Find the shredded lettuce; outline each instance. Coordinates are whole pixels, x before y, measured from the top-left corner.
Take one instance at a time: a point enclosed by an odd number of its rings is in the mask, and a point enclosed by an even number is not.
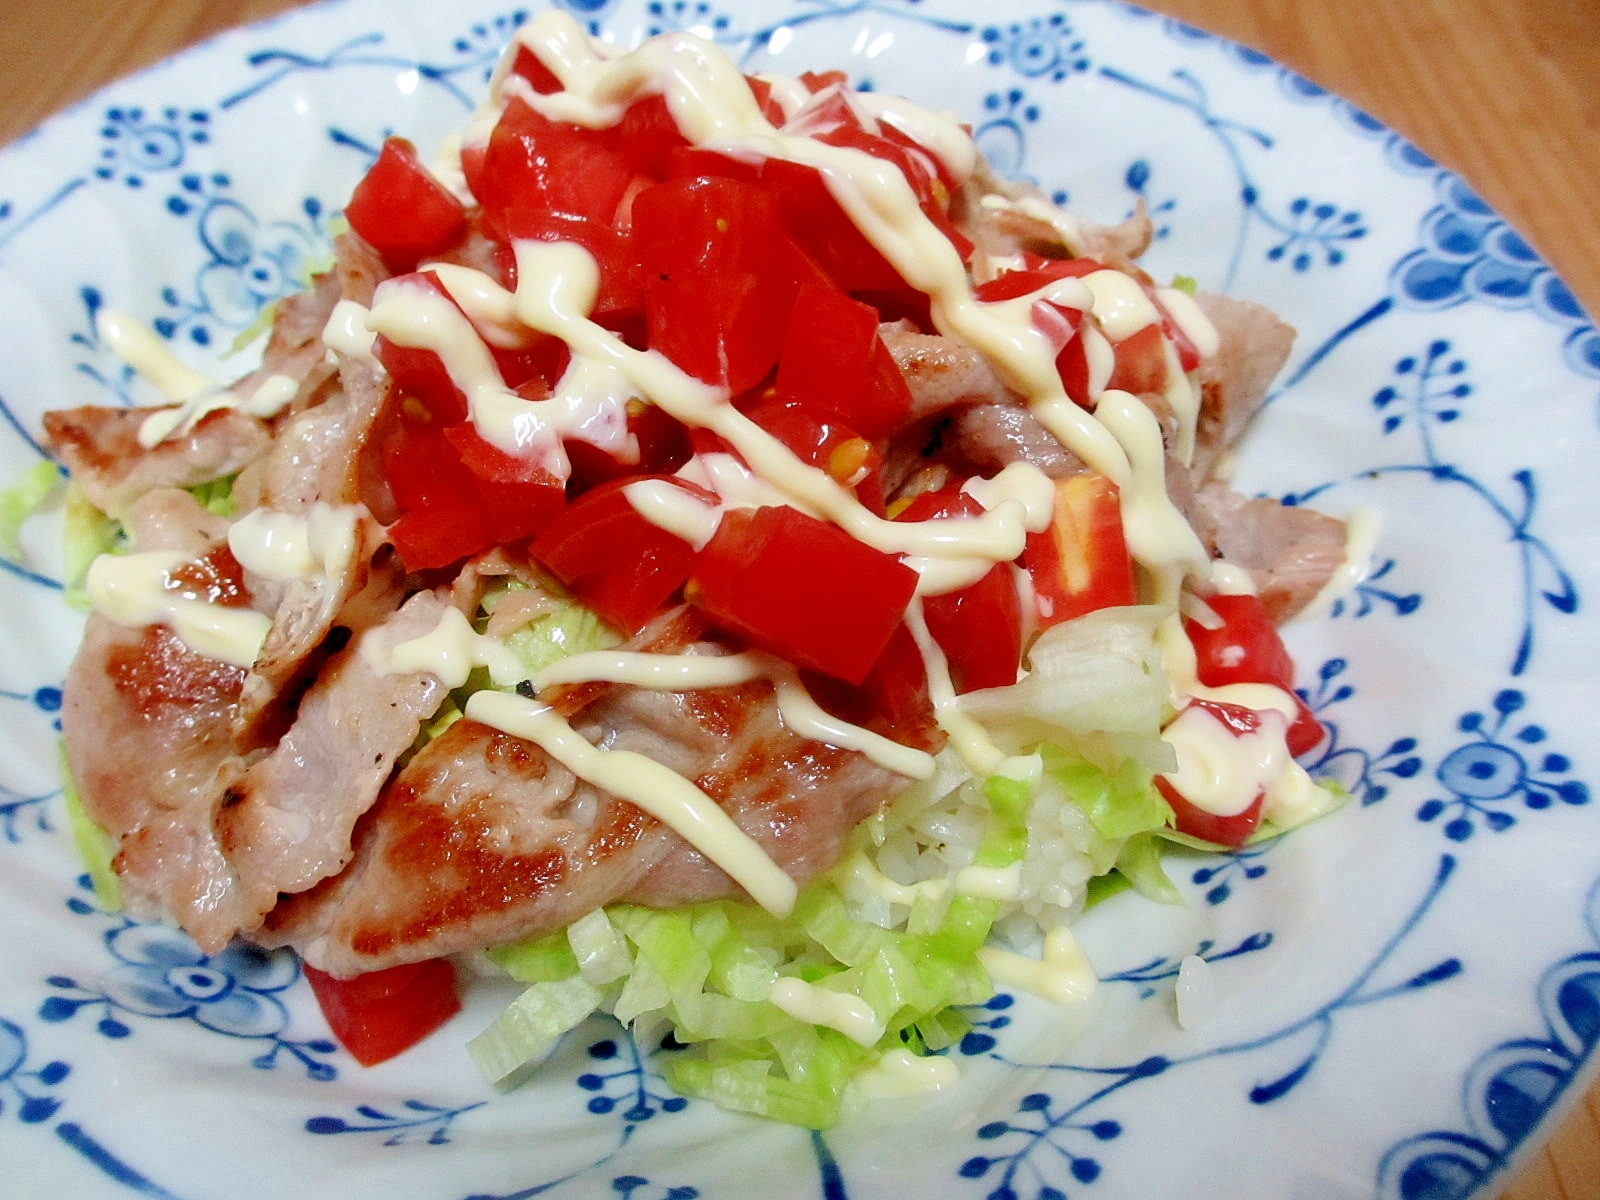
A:
[[[962,710],[983,724],[1012,752],[1043,741],[1053,743],[1109,770],[1130,758],[1152,772],[1175,769],[1172,747],[1158,733],[1170,708],[1170,692],[1154,637],[1168,610],[1155,606],[1131,606],[1104,609],[1050,627],[1039,636],[1030,651],[1030,670],[1013,686],[975,691],[961,697]]]
[[[508,635],[505,643],[532,674],[571,654],[611,648],[623,639],[594,612],[576,601],[567,600],[555,611],[537,618]]]
[[[69,483],[65,496],[63,545],[64,565],[64,600],[71,607],[85,612],[90,606],[84,584],[89,567],[100,554],[127,552],[128,541],[122,525],[96,508],[75,483]]]
[[[1195,278],[1181,274],[1174,274],[1170,286],[1191,296],[1195,295],[1198,290],[1198,282]]]
[[[235,476],[228,476],[190,487],[186,489],[201,505],[214,515],[224,518],[231,518],[236,514],[232,493]]]
[[[67,762],[65,745],[63,741],[58,748],[59,767],[62,784],[62,793],[73,841],[88,874],[97,899],[106,911],[119,911],[122,907],[120,881],[112,865],[116,850],[113,838],[90,817],[83,805]]]
[[[1184,903],[1181,895],[1162,867],[1161,838],[1153,831],[1134,835],[1125,842],[1116,860],[1115,868],[1136,890],[1149,899],[1166,904],[1180,905]]]
[[[994,986],[976,957],[1001,909],[1001,902],[960,894],[951,897],[937,926],[926,932],[888,929],[854,918],[836,879],[827,875],[802,889],[790,916],[781,919],[747,903],[715,901],[661,911],[627,905],[612,906],[559,934],[492,950],[489,957],[530,987],[475,1044],[474,1056],[492,1080],[512,1078],[524,1062],[548,1052],[562,1034],[591,1012],[606,1010],[636,1030],[668,1030],[678,1048],[660,1063],[666,1080],[680,1093],[707,1098],[722,1106],[816,1129],[837,1122],[849,1080],[857,1070],[888,1049],[907,1047],[918,1053],[937,1052],[955,1043],[970,1027],[954,1006],[986,1001]],[[769,999],[775,983],[785,976],[862,1001],[882,1034],[865,1046],[834,1027],[795,1017]],[[1028,784],[997,776],[982,784],[990,813],[975,865],[1003,868],[1021,860],[1027,845]],[[603,989],[594,982],[627,960],[627,974]]]
[[[1173,816],[1172,809],[1154,785],[1152,773],[1131,760],[1126,760],[1113,771],[1107,771],[1054,745],[1046,744],[1039,748],[1046,772],[1084,811],[1099,834],[1108,839],[1122,839],[1168,826]]]
[[[13,561],[20,560],[23,553],[20,537],[22,524],[47,501],[55,491],[62,478],[61,470],[53,460],[41,459],[26,470],[11,484],[0,491],[0,555]]]

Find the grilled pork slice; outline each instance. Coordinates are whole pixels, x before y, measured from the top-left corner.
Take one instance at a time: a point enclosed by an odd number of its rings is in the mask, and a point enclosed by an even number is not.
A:
[[[1202,524],[1209,523],[1217,554],[1249,572],[1267,614],[1280,623],[1297,614],[1315,597],[1345,560],[1347,532],[1344,522],[1304,507],[1284,505],[1271,498],[1247,498],[1214,481],[1201,488],[1198,495]]]
[[[64,687],[62,727],[70,770],[88,815],[114,838],[125,903],[139,917],[176,917],[203,943],[220,949],[237,926],[229,897],[234,877],[211,832],[213,801],[234,763],[231,720],[246,672],[194,653],[162,625],[128,629],[97,613],[92,615]],[[216,592],[231,602],[248,602],[234,561],[221,540],[227,523],[206,511],[187,493],[173,489],[148,493],[128,512],[128,527],[137,551],[178,550],[195,558],[193,569],[185,572],[194,592]]]
[[[1222,453],[1234,445],[1263,404],[1272,382],[1288,359],[1296,331],[1261,304],[1201,292],[1195,299],[1216,330],[1220,341],[1217,353],[1201,363],[1196,372],[1201,390],[1201,407],[1197,422],[1195,451],[1191,465],[1197,482],[1211,476]]]
[[[671,830],[633,805],[578,779],[532,744],[464,719],[426,746],[389,785],[358,831],[356,858],[341,877],[280,903],[255,938],[269,945],[293,944],[315,967],[348,975],[557,930],[595,908],[616,901],[662,906],[744,894],[730,878]],[[781,724],[771,686],[759,681],[736,687],[677,694],[610,685],[572,721],[576,729],[602,749],[639,751],[696,782],[793,877],[803,882],[835,862],[850,831],[896,793],[906,781],[857,754],[802,738]]]

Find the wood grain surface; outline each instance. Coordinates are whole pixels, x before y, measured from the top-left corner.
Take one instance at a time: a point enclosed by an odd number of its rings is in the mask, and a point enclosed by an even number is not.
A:
[[[1145,6],[1260,49],[1377,117],[1464,177],[1480,195],[1518,227],[1568,282],[1590,313],[1600,312],[1600,46],[1600,3],[1595,0],[1146,0]],[[0,144],[110,81],[224,29],[298,7],[296,0],[0,0]],[[1589,1200],[1600,1195],[1600,1093],[1600,1087],[1582,1097],[1546,1147],[1528,1156],[1502,1191],[1502,1200]]]

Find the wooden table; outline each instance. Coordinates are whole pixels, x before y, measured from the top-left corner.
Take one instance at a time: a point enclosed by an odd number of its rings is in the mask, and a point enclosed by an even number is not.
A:
[[[1145,0],[1147,6],[1261,49],[1376,116],[1463,176],[1491,204],[1514,223],[1570,284],[1589,312],[1600,312],[1600,131],[1600,4],[1593,0],[1179,0]],[[295,7],[299,0],[5,0],[0,22],[0,144],[108,81],[218,31]],[[1548,1147],[1530,1158],[1501,1200],[1585,1200],[1600,1195],[1600,1090],[1597,1086],[1574,1110]]]

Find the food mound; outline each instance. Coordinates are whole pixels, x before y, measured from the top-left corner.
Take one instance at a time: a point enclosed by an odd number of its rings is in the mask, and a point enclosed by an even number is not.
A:
[[[126,319],[102,318],[102,332],[176,402],[149,409],[86,407],[47,415],[46,435],[109,539],[83,581],[92,610],[62,708],[68,763],[85,815],[106,834],[128,911],[178,923],[209,953],[235,939],[298,951],[335,1029],[363,1062],[393,1053],[454,1012],[454,969],[502,970],[530,987],[472,1047],[487,1075],[503,1080],[597,1009],[682,1049],[662,1060],[672,1085],[731,1107],[819,1127],[836,1119],[849,1080],[946,1082],[963,1006],[1008,985],[1066,1001],[1094,984],[1066,923],[1122,881],[1164,898],[1163,842],[1235,847],[1315,817],[1335,801],[1293,761],[1321,739],[1275,627],[1348,572],[1340,521],[1232,492],[1218,473],[1288,353],[1293,332],[1259,305],[1157,284],[1134,263],[1152,235],[1142,211],[1110,228],[1090,225],[989,174],[961,126],[907,102],[849,90],[840,74],[748,78],[707,42],[671,34],[622,54],[547,12],[519,32],[465,133],[430,170],[406,141],[390,139],[350,200],[331,267],[277,307],[259,369],[225,390],[193,377]]]

